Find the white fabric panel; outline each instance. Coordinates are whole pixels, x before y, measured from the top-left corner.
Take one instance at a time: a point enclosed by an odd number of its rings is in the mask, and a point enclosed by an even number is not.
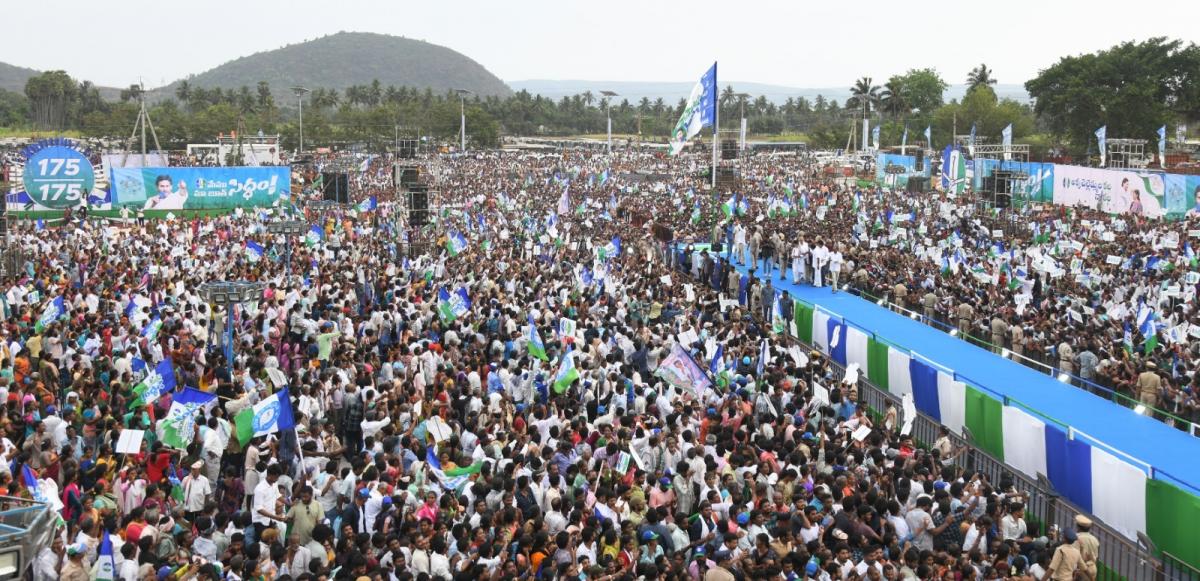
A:
[[[1004,454],[1005,462],[1033,479],[1038,473],[1047,474],[1046,461],[1045,423],[1020,409],[1013,406],[1003,406],[1002,411]]]
[[[828,314],[819,309],[814,309],[813,324],[813,343],[816,349],[822,353],[827,355],[829,353],[828,336],[828,322],[830,318]]]
[[[1146,530],[1146,473],[1141,469],[1094,445],[1091,448],[1092,513],[1111,527],[1131,539],[1136,539],[1137,532]]]
[[[860,368],[860,377],[868,377],[868,336],[860,330],[850,325],[846,325],[846,351],[847,365],[857,363]]]
[[[962,427],[965,423],[965,385],[961,382],[954,380],[953,376],[938,370],[938,386],[939,409],[941,417],[941,423],[949,428],[952,433],[962,435]]]
[[[903,394],[912,394],[912,385],[910,367],[910,357],[905,353],[889,347],[888,356],[888,386],[890,392],[898,396],[903,396]]]

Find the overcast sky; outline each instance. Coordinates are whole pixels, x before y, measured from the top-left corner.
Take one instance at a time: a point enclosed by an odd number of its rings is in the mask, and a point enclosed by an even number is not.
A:
[[[362,31],[399,35],[447,46],[472,58],[504,80],[559,79],[654,81],[688,81],[698,78],[714,59],[719,61],[719,80],[761,82],[807,88],[849,86],[858,76],[873,76],[878,83],[909,68],[936,67],[950,83],[962,83],[971,67],[986,62],[1000,83],[1022,83],[1064,55],[1096,51],[1122,41],[1164,36],[1200,43],[1197,0],[1164,0],[1131,4],[1107,0],[969,2],[965,3],[858,0],[854,2],[707,0],[672,2],[649,0],[390,0],[285,1],[279,0],[201,0],[197,2],[126,0],[110,2],[63,0],[49,4],[7,2],[2,11],[5,24],[0,39],[0,61],[41,70],[63,69],[75,77],[110,86],[126,86],[142,78],[149,88],[218,66],[228,60],[341,31]]]

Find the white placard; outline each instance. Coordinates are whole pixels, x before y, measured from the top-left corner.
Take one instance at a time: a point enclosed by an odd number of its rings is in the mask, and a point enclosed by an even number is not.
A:
[[[1114,255],[1108,255],[1106,258],[1106,264],[1113,265],[1119,265],[1121,262],[1121,257]]]
[[[1188,237],[1195,238],[1200,238],[1200,230],[1189,230],[1188,233]]]
[[[830,399],[829,390],[819,384],[814,382],[813,387],[813,400],[816,402],[827,405],[830,403]]]
[[[1069,315],[1074,322],[1079,323],[1083,323],[1083,318],[1080,312],[1073,309],[1068,310]]]
[[[1003,238],[1004,234],[1003,230],[999,229],[996,229],[992,230],[992,237],[995,238]]]
[[[735,299],[720,299],[720,305],[722,312],[724,312],[730,309],[737,309],[740,305],[739,301]]]
[[[450,437],[453,432],[449,425],[439,416],[433,416],[427,421],[426,425],[427,431],[432,438],[438,443],[444,441]]]
[[[116,453],[125,454],[139,454],[144,437],[144,430],[124,429],[121,433],[116,448]]]
[[[692,284],[684,284],[685,295],[685,299],[689,302],[694,302],[695,300],[694,288]]]
[[[869,426],[864,425],[860,426],[853,432],[852,437],[856,441],[862,441],[869,436],[872,430]]]
[[[660,277],[660,282],[665,285],[669,287],[672,283],[672,280],[670,275],[662,275],[664,276]]]
[[[1104,232],[1101,236],[1102,241],[1107,242],[1115,242],[1115,233],[1111,232]]]
[[[681,345],[689,349],[700,340],[698,335],[693,329],[689,329],[680,333],[679,333],[677,337]]]

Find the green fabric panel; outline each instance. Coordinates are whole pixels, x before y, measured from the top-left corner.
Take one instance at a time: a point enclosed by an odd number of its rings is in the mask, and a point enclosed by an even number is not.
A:
[[[889,389],[888,372],[888,351],[889,347],[885,344],[877,341],[872,337],[868,339],[868,379],[873,383],[885,391]]]
[[[1106,566],[1103,562],[1097,560],[1097,576],[1096,574],[1097,581],[1128,581],[1125,577],[1120,575],[1115,571]]]
[[[1150,479],[1146,485],[1146,521],[1147,533],[1160,551],[1164,551],[1194,567],[1200,567],[1200,543],[1197,539],[1197,523],[1200,523],[1200,498],[1166,482]]]
[[[966,386],[965,423],[975,437],[977,446],[1001,461],[1004,460],[1002,409],[1002,403],[970,386]]]
[[[812,344],[812,338],[813,308],[809,306],[800,304],[795,304],[794,314],[798,338],[806,344]]]

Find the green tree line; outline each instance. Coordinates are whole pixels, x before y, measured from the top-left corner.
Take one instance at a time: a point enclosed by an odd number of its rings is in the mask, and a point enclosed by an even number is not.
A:
[[[924,127],[931,127],[936,147],[948,143],[953,133],[965,135],[974,124],[978,134],[996,142],[1004,126],[1014,125],[1014,140],[1083,153],[1095,128],[1107,123],[1110,135],[1151,138],[1161,124],[1200,119],[1200,47],[1157,37],[1141,43],[1126,43],[1092,54],[1062,58],[1025,84],[1033,103],[996,98],[993,71],[983,63],[967,75],[968,93],[960,100],[944,101],[948,82],[933,68],[913,69],[878,83],[868,75],[855,80],[845,103],[825,97],[793,97],[779,103],[726,86],[721,89],[720,116],[726,128],[735,128],[743,114],[753,135],[803,135],[812,147],[843,147],[865,117],[881,128],[881,145],[899,145],[907,127],[909,144],[924,143]],[[234,132],[239,126],[251,133],[283,134],[285,147],[296,147],[299,136],[298,101],[275,98],[267,82],[230,89],[197,87],[184,80],[176,85],[172,95],[145,94],[138,84],[122,90],[118,101],[106,102],[92,83],[76,81],[60,70],[30,78],[23,94],[0,91],[0,125],[78,131],[86,136],[125,139],[132,130],[143,95],[148,98],[150,115],[162,146],[176,150],[190,143],[210,142],[217,134]],[[306,145],[361,144],[378,149],[415,132],[448,142],[457,142],[461,98],[456,93],[383,85],[377,81],[340,90],[317,87],[303,97],[303,127]],[[614,133],[664,140],[685,108],[684,98],[670,104],[663,99],[612,100],[590,92],[554,99],[521,91],[506,98],[469,96],[464,102],[470,141],[477,146],[496,145],[502,135],[533,136],[603,135],[610,115]]]

